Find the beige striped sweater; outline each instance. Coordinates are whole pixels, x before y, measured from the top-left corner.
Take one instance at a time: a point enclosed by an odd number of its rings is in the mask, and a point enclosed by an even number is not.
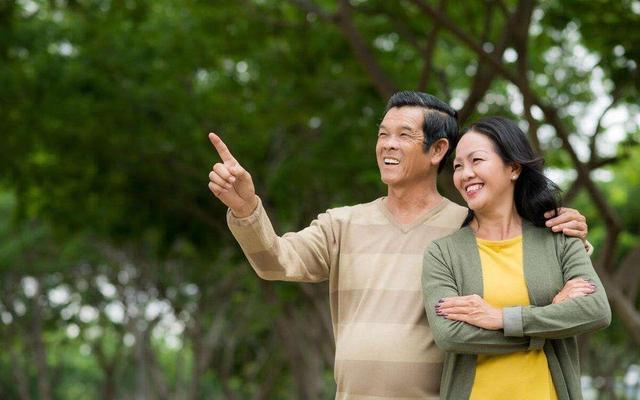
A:
[[[337,384],[336,399],[372,400],[393,399],[438,399],[443,353],[436,348],[431,331],[428,326],[422,298],[421,283],[423,253],[432,240],[451,234],[459,228],[467,213],[465,208],[445,199],[417,221],[409,225],[398,224],[383,204],[383,198],[369,203],[332,209],[319,215],[308,227],[298,232],[277,236],[261,204],[251,216],[244,218],[235,218],[230,211],[227,215],[229,227],[258,275],[263,279],[308,282],[317,282],[329,280],[331,312],[336,348],[334,376]]]

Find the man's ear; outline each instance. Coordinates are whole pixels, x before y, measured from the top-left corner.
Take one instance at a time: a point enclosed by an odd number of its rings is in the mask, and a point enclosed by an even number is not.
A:
[[[449,140],[442,138],[436,141],[430,146],[429,150],[431,157],[431,162],[434,164],[439,164],[443,159],[447,152],[449,148]]]

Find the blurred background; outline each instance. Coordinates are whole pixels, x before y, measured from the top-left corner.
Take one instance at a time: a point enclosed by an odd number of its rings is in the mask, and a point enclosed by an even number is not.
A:
[[[0,399],[32,399],[332,399],[335,389],[332,376],[333,344],[326,286],[263,282],[253,273],[226,227],[225,208],[207,191],[208,173],[218,157],[206,137],[209,131],[218,132],[250,173],[279,233],[302,228],[326,208],[371,200],[385,193],[375,162],[374,145],[386,99],[398,89],[422,90],[439,96],[460,111],[462,127],[483,115],[498,114],[517,119],[547,161],[547,171],[565,191],[565,203],[587,215],[594,262],[610,298],[615,320],[607,330],[580,339],[585,398],[589,399],[640,398],[640,118],[639,112],[640,1],[424,0],[248,0],[226,1],[166,0],[0,0]],[[456,200],[449,172],[442,173],[440,191]]]

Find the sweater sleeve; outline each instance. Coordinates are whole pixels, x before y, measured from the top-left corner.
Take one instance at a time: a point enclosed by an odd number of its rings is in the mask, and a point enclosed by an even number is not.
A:
[[[569,238],[559,235],[559,255],[564,282],[577,277],[584,277],[596,284],[596,292],[587,296],[567,300],[561,303],[542,306],[534,306],[512,307],[504,309],[505,315],[509,315],[509,324],[505,318],[505,336],[525,336],[553,339],[560,339],[594,331],[609,326],[611,319],[611,313],[606,294],[599,278],[594,269],[581,241],[575,238]]]
[[[333,231],[331,215],[327,212],[319,215],[308,227],[298,232],[287,233],[281,236],[277,236],[260,200],[257,207],[252,214],[244,218],[237,218],[228,209],[227,216],[227,222],[230,229],[258,276],[266,280],[275,280],[309,282],[320,282],[328,279],[332,256],[336,250],[337,246]]]
[[[435,343],[444,351],[467,354],[501,354],[531,350],[536,350],[542,348],[544,341],[537,340],[533,341],[528,337],[505,337],[502,331],[487,330],[459,321],[449,320],[436,314],[435,306],[441,298],[460,295],[452,269],[447,263],[439,245],[434,242],[426,250],[424,258],[422,282],[425,307],[429,324],[433,332]]]

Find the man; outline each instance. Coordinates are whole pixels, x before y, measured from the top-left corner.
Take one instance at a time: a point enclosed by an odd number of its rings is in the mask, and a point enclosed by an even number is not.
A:
[[[336,344],[335,366],[336,398],[379,399],[404,398],[438,399],[443,353],[436,348],[425,315],[421,293],[422,254],[431,241],[454,232],[460,227],[468,210],[453,203],[439,194],[436,187],[437,174],[454,145],[457,134],[457,112],[432,95],[414,92],[398,92],[390,98],[378,132],[376,156],[382,180],[388,187],[388,194],[369,203],[328,210],[301,231],[277,237],[255,191],[251,176],[243,169],[218,136],[210,133],[210,138],[223,161],[214,165],[210,176],[209,188],[229,209],[228,224],[257,274],[263,279],[309,282],[329,281],[331,312]],[[552,221],[556,230],[584,237],[587,229],[583,216],[573,210],[565,210]]]

